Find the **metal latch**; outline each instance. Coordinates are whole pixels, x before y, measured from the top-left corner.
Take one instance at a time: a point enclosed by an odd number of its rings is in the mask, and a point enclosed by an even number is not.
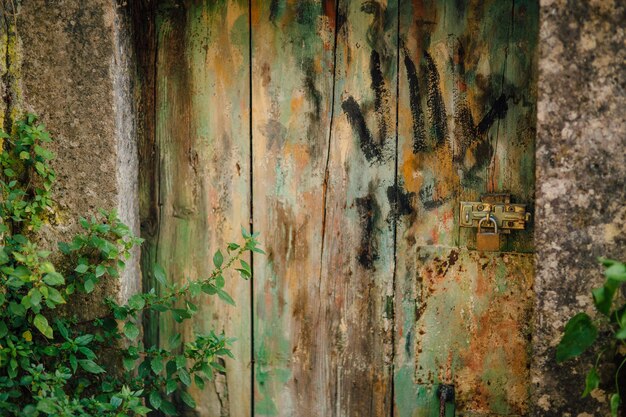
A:
[[[501,233],[508,234],[512,230],[524,230],[528,221],[530,220],[530,213],[526,212],[526,204],[511,204],[509,194],[487,194],[482,196],[480,202],[468,202],[464,201],[460,203],[460,219],[459,223],[460,227],[478,228],[481,220],[486,219],[490,220],[480,225],[486,228],[496,228]]]

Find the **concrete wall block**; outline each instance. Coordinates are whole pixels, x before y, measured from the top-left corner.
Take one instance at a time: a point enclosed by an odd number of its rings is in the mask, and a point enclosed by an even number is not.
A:
[[[15,48],[5,48],[6,61],[17,76],[17,83],[8,83],[3,77],[3,89],[15,92],[17,99],[8,105],[15,107],[15,115],[25,110],[39,115],[55,139],[52,148],[58,157],[52,162],[58,177],[54,194],[57,206],[55,219],[42,230],[43,239],[56,247],[56,241],[70,239],[80,228],[77,221],[79,217],[94,214],[101,208],[108,210],[117,209],[122,219],[138,233],[137,158],[132,82],[133,66],[130,26],[124,6],[113,0],[23,0],[17,6],[10,0],[3,0],[4,34],[15,35]],[[140,288],[138,250],[121,279],[105,283],[103,291],[95,296],[114,295],[124,299]],[[101,314],[100,303],[89,303],[86,299],[83,314],[86,319]]]
[[[586,372],[594,359],[591,354],[582,356],[581,360],[556,365],[555,350],[566,322],[575,313],[581,311],[594,312],[590,291],[603,280],[602,270],[597,261],[599,255],[624,259],[626,220],[626,145],[626,120],[623,115],[626,104],[626,6],[624,2],[609,0],[581,1],[541,0],[541,11],[537,153],[536,274],[536,302],[532,375],[535,416],[566,416],[607,415],[608,405],[600,394],[580,400]]]

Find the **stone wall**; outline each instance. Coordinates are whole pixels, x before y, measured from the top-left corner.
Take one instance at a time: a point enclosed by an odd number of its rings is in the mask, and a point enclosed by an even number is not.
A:
[[[625,259],[626,195],[626,15],[626,3],[618,0],[573,1],[559,0],[541,0],[537,157],[536,266],[536,305],[532,378],[534,389],[535,416],[599,416],[607,414],[608,407],[601,392],[595,392],[590,398],[580,399],[586,371],[593,358],[587,354],[581,360],[558,365],[554,362],[555,349],[566,321],[575,313],[582,310],[594,313],[590,290],[602,280],[602,270],[596,259],[601,256]]]
[[[135,142],[131,77],[132,67],[129,26],[123,9],[113,0],[22,0],[2,0],[2,60],[3,119],[5,129],[10,127],[10,122],[24,112],[38,114],[55,139],[52,147],[57,156],[53,163],[58,178],[53,195],[57,208],[52,224],[42,230],[44,238],[52,246],[59,240],[67,239],[80,229],[77,222],[79,217],[95,214],[98,209],[117,209],[124,221],[138,233],[137,196],[137,154]],[[140,281],[136,255],[121,280],[106,283],[104,293],[124,298],[138,289]],[[99,303],[84,306],[86,317],[99,314],[96,307]]]

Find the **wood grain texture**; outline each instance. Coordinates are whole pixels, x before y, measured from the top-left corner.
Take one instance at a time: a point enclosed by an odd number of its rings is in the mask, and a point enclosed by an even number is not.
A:
[[[330,127],[334,66],[336,8],[333,1],[252,1],[252,59],[254,187],[254,227],[261,232],[267,256],[254,256],[255,275],[254,296],[255,416],[326,415],[323,405],[326,400],[325,340],[320,337],[319,300],[324,201],[323,193]]]
[[[339,1],[335,96],[334,119],[329,149],[322,259],[322,272],[320,278],[320,337],[327,348],[322,357],[325,374],[323,384],[326,391],[320,415],[343,416],[380,416],[389,414],[391,405],[392,321],[392,296],[394,253],[394,225],[389,194],[395,183],[395,139],[397,62],[397,2],[367,2]]]
[[[249,109],[248,14],[247,3],[235,1],[187,1],[161,4],[158,17],[157,107],[156,134],[160,160],[159,199],[161,210],[156,259],[168,272],[170,280],[182,283],[189,279],[206,277],[213,268],[211,261],[213,252],[230,241],[237,241],[240,234],[240,225],[248,226],[250,201]],[[232,350],[236,358],[225,362],[226,373],[218,375],[202,392],[193,387],[191,391],[199,404],[196,413],[201,416],[249,415],[251,400],[250,376],[251,336],[249,283],[234,276],[227,278],[226,289],[238,303],[237,307],[230,307],[216,298],[196,300],[200,310],[189,325],[182,327],[175,324],[169,315],[160,318],[160,342],[163,346],[171,335],[182,331],[184,341],[194,339],[194,333],[223,332],[238,339]]]
[[[461,249],[475,247],[475,230],[458,229],[458,203],[463,200],[478,200],[482,194],[490,192],[511,192],[516,201],[532,203],[534,170],[531,126],[535,123],[531,71],[536,43],[534,35],[520,36],[520,26],[532,31],[538,12],[529,2],[515,1],[468,2],[463,6],[446,1],[401,2],[400,21],[399,133],[397,203],[399,210],[397,237],[395,299],[395,413],[401,416],[421,415],[417,410],[422,387],[439,383],[454,384],[457,392],[457,409],[462,412],[511,414],[525,412],[528,394],[527,355],[527,328],[523,326],[531,307],[532,257],[516,255],[504,258]],[[528,232],[503,237],[503,250],[533,251]],[[473,365],[463,358],[470,344],[474,350],[493,345],[489,360],[483,361],[478,350]],[[508,336],[496,334],[506,324],[496,319],[500,314],[520,323]],[[496,277],[512,275],[511,297],[500,298],[502,289]],[[495,340],[506,337],[512,340],[505,351]],[[476,279],[485,283],[481,293],[477,293]],[[446,283],[438,290],[433,290],[433,281]],[[482,331],[470,324],[479,320]],[[490,312],[477,318],[477,310]],[[451,282],[451,272],[461,284]],[[490,303],[498,299],[498,311]],[[483,386],[478,382],[487,380],[491,384]]]
[[[133,35],[133,45],[137,63],[134,76],[135,111],[137,115],[138,159],[141,168],[138,173],[140,232],[144,242],[141,249],[142,289],[153,288],[156,282],[152,273],[152,266],[155,261],[159,227],[159,198],[158,194],[159,160],[155,134],[156,122],[155,94],[157,41],[156,24],[156,16],[157,4],[156,0],[139,0],[129,4],[130,13],[134,30]],[[147,313],[143,319],[144,341],[145,345],[150,346],[157,342],[158,328],[158,321],[155,315]]]

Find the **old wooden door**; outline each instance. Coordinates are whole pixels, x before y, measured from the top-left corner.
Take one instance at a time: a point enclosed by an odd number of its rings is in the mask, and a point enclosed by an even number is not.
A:
[[[459,201],[477,201],[483,193],[509,192],[515,201],[532,205],[534,185],[535,81],[538,5],[536,0],[457,1],[453,0],[165,0],[158,3],[153,75],[154,95],[146,111],[154,111],[154,130],[146,129],[141,182],[146,266],[156,260],[178,279],[207,274],[212,250],[237,237],[240,224],[260,232],[268,256],[253,256],[253,281],[229,280],[228,289],[239,304],[235,309],[211,300],[190,328],[179,329],[166,318],[147,327],[153,337],[164,342],[174,332],[222,330],[238,339],[233,348],[237,359],[225,361],[226,372],[202,390],[191,387],[201,416],[431,416],[456,415],[525,415],[529,391],[529,318],[532,298],[533,246],[531,229],[506,235],[500,252],[482,252],[475,249],[475,230],[458,228]]]

